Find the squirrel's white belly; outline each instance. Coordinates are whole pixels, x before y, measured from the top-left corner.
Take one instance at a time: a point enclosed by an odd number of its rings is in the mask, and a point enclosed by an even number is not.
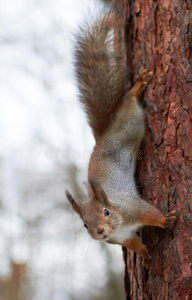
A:
[[[110,238],[115,240],[116,241],[120,243],[123,243],[125,240],[133,238],[135,235],[135,233],[139,228],[141,226],[137,225],[131,225],[133,226],[123,225],[125,226],[121,226],[116,230],[114,232],[111,236]]]

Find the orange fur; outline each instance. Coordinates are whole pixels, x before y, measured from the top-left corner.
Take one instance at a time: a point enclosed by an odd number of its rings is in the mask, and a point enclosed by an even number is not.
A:
[[[164,228],[166,223],[166,217],[162,215],[163,214],[159,211],[155,211],[155,213],[152,211],[148,211],[144,213],[143,213],[141,217],[141,221],[142,225],[156,226],[159,227]]]
[[[126,240],[127,241],[123,242],[122,246],[123,246],[132,250],[135,252],[136,252],[142,257],[145,259],[149,259],[150,257],[148,252],[146,246],[145,247],[142,243],[142,241],[137,235],[135,238]]]
[[[130,93],[130,95],[134,98],[132,99],[137,98],[138,98],[141,93],[142,93],[146,86],[147,81],[151,78],[152,74],[152,72],[148,72],[148,70],[146,70],[142,67],[141,66],[139,73],[139,79],[131,90]]]
[[[141,223],[144,225],[156,226],[159,227],[164,228],[170,224],[174,223],[174,222],[176,219],[176,212],[175,210],[170,212],[165,216],[158,210],[156,208],[152,208],[154,209],[149,211],[144,212],[141,216]]]

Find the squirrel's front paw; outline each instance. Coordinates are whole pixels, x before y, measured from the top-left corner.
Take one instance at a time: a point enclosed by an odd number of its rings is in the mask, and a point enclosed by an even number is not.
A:
[[[145,252],[144,257],[143,255],[144,261],[144,265],[147,270],[149,270],[150,266],[150,265],[152,258],[149,253],[147,248],[146,245],[143,244],[142,247]]]
[[[152,258],[148,253],[148,257],[144,259],[144,265],[147,270],[151,269],[150,268],[150,266]]]
[[[166,227],[174,223],[177,217],[177,213],[176,210],[174,210],[170,212],[166,215],[166,220],[165,227]]]
[[[139,79],[142,83],[143,81],[143,84],[147,84],[148,81],[152,78],[153,72],[146,69],[143,68],[145,67],[141,67],[139,71]]]

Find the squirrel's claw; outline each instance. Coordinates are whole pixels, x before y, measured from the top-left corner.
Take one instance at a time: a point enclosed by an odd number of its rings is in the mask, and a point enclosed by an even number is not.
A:
[[[147,248],[146,245],[143,244],[142,247],[145,251],[144,265],[147,270],[149,270],[150,266],[150,265],[152,258],[149,253]]]
[[[166,215],[166,222],[165,227],[174,223],[177,217],[177,213],[176,210],[174,210],[170,212]]]
[[[143,82],[144,84],[148,84],[146,83],[152,78],[153,72],[146,69],[145,70],[143,66],[142,66],[139,71],[139,80]]]
[[[151,269],[150,268],[150,266],[152,258],[148,253],[148,257],[144,259],[144,265],[147,270]]]

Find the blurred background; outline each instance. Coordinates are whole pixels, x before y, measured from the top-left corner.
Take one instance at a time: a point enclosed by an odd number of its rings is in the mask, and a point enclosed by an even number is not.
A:
[[[0,147],[0,300],[71,300],[124,299],[123,292],[123,267],[121,247],[92,240],[88,235],[80,219],[71,209],[65,197],[65,188],[69,189],[75,198],[86,199],[86,188],[87,168],[90,154],[94,144],[92,135],[87,123],[85,115],[78,102],[78,93],[75,82],[73,64],[73,51],[74,39],[73,35],[80,21],[85,19],[90,10],[95,10],[95,3],[91,0],[7,0],[0,2],[0,135],[1,142]]]

